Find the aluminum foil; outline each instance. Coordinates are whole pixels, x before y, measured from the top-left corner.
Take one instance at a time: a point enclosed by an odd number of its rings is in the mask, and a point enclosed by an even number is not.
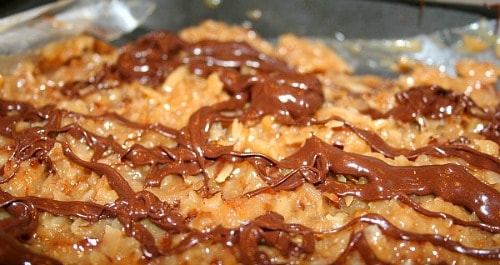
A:
[[[86,32],[108,41],[115,40],[124,34],[132,31],[144,22],[154,10],[156,5],[153,0],[108,0],[103,1],[95,0],[87,0],[73,1],[63,0],[20,13],[0,20],[0,55],[13,55],[23,53],[37,48],[52,41]]]
[[[482,20],[460,28],[453,28],[403,39],[360,40],[344,40],[341,35],[334,39],[319,39],[332,47],[355,68],[356,73],[370,73],[388,75],[394,74],[395,65],[403,61],[410,62],[418,62],[426,65],[438,67],[442,71],[452,75],[456,75],[455,66],[460,59],[471,59],[493,63],[500,67],[500,35],[496,33],[497,25],[495,20]]]

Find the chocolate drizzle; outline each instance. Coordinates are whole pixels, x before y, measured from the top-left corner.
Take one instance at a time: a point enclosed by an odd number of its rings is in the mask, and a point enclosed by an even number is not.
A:
[[[99,162],[106,150],[118,154],[123,162],[133,167],[150,166],[143,186],[158,186],[164,177],[171,174],[186,176],[202,174],[205,178],[205,185],[197,192],[207,197],[212,195],[208,187],[207,167],[218,161],[247,161],[269,186],[246,194],[251,197],[266,191],[293,190],[307,182],[324,192],[332,193],[341,198],[350,195],[366,201],[396,199],[427,216],[452,219],[457,225],[470,226],[493,233],[500,233],[500,192],[476,179],[466,168],[456,164],[421,166],[391,166],[379,159],[344,151],[342,146],[333,146],[313,136],[294,154],[278,162],[262,154],[235,152],[232,146],[221,146],[208,142],[209,128],[215,122],[229,123],[235,118],[245,121],[261,119],[264,115],[273,115],[281,124],[302,126],[322,122],[312,118],[324,101],[320,82],[312,75],[296,73],[282,61],[260,53],[245,43],[206,41],[189,44],[169,32],[154,32],[125,47],[115,64],[106,66],[100,74],[90,80],[67,84],[63,89],[68,96],[84,96],[83,90],[93,92],[127,82],[137,82],[154,87],[162,84],[166,75],[181,65],[187,65],[194,74],[205,76],[217,73],[231,99],[202,108],[192,115],[187,126],[179,130],[156,125],[134,123],[116,114],[96,116],[74,113],[51,106],[37,108],[27,103],[0,99],[0,135],[13,140],[12,155],[2,169],[2,183],[12,181],[23,161],[35,161],[48,167],[48,174],[53,174],[55,170],[47,153],[57,144],[61,144],[65,157],[78,165],[107,179],[111,187],[118,195],[118,199],[104,206],[89,202],[68,202],[36,197],[15,197],[0,189],[0,204],[11,216],[0,221],[0,258],[7,258],[14,263],[29,261],[39,264],[59,264],[55,260],[30,252],[22,242],[32,236],[38,224],[38,212],[47,212],[57,216],[71,216],[81,218],[92,223],[109,218],[117,218],[123,226],[127,235],[140,241],[145,259],[180,253],[201,242],[219,243],[229,248],[243,264],[267,264],[272,258],[258,248],[263,245],[274,249],[284,257],[303,257],[315,252],[315,235],[328,235],[367,225],[376,225],[386,236],[399,240],[430,243],[458,253],[485,259],[500,259],[500,249],[480,249],[468,248],[455,241],[436,235],[412,233],[399,229],[381,216],[374,214],[366,214],[353,220],[341,228],[320,233],[298,224],[287,224],[280,214],[270,212],[232,229],[219,226],[207,231],[199,231],[189,226],[189,221],[179,213],[176,206],[162,201],[152,193],[144,190],[135,192],[121,174],[110,165]],[[420,116],[433,119],[440,119],[453,115],[470,115],[484,120],[492,118],[491,113],[479,108],[469,98],[453,95],[439,87],[419,87],[397,95],[400,105],[382,116],[408,121]],[[500,173],[499,159],[458,144],[435,144],[415,150],[403,150],[392,148],[373,132],[362,130],[345,121],[345,126],[366,141],[373,150],[391,158],[401,155],[413,159],[422,154],[440,157],[459,157],[474,167]],[[87,130],[78,121],[64,126],[62,120],[68,117],[99,120],[111,120],[143,132],[153,131],[178,143],[176,147],[157,146],[149,147],[138,144],[125,148],[111,137],[101,137]],[[465,221],[447,214],[425,210],[411,199],[411,195],[434,195],[476,214],[480,221]],[[374,254],[362,231],[352,234],[348,245],[336,262],[343,263],[351,252],[358,250],[366,262],[384,262]],[[140,222],[147,219],[169,234],[186,234],[185,238],[175,246],[169,236],[163,246],[156,245],[152,234]],[[75,154],[70,145],[57,137],[64,134],[85,142],[93,152],[93,157],[87,161]],[[338,180],[337,175],[344,175],[354,179],[367,178],[367,183],[362,185]],[[15,128],[20,121],[39,124],[18,132]],[[280,173],[280,169],[288,169],[287,174]],[[414,101],[415,96],[423,100]]]
[[[391,166],[378,159],[357,154],[345,152],[338,148],[327,144],[315,137],[306,140],[305,145],[295,154],[282,161],[282,165],[290,168],[297,165],[302,165],[302,169],[311,167],[318,176],[314,178],[320,180],[319,189],[333,193],[339,196],[353,195],[369,201],[394,198],[398,198],[402,195],[433,195],[438,196],[457,205],[461,205],[474,212],[492,231],[499,232],[500,224],[500,193],[494,189],[482,183],[460,166],[453,164],[422,166]],[[328,178],[328,173],[368,178],[368,183],[362,185],[340,182],[333,178]]]
[[[345,126],[349,128],[357,134],[361,138],[365,140],[372,148],[374,150],[384,155],[385,157],[394,158],[401,155],[411,160],[415,159],[420,155],[424,154],[436,157],[458,157],[466,161],[470,165],[500,173],[500,159],[484,154],[465,145],[449,144],[435,144],[412,150],[400,149],[393,148],[385,142],[374,132],[358,128],[349,123],[345,122]]]
[[[484,128],[479,132],[488,139],[500,144],[500,105],[493,111],[479,107],[472,99],[462,94],[457,94],[450,90],[445,89],[437,85],[427,86],[415,87],[403,92],[396,94],[396,100],[398,105],[387,112],[383,114],[375,110],[365,110],[365,114],[370,114],[374,119],[391,117],[402,122],[420,121],[419,119],[424,118],[436,120],[463,114],[467,114],[484,121]]]

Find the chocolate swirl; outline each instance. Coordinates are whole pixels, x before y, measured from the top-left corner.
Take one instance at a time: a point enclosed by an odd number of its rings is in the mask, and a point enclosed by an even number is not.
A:
[[[11,216],[0,221],[0,247],[0,257],[14,264],[26,261],[42,264],[59,264],[56,260],[31,252],[22,243],[36,231],[39,212],[47,212],[57,216],[74,216],[91,222],[114,217],[124,226],[127,235],[139,241],[146,259],[180,253],[201,242],[218,243],[228,247],[241,262],[247,264],[268,264],[272,260],[259,246],[266,246],[275,250],[284,257],[304,257],[315,252],[315,235],[329,236],[348,229],[362,228],[364,224],[377,225],[386,236],[396,239],[430,243],[458,253],[484,259],[500,259],[500,249],[478,249],[465,247],[458,242],[436,235],[412,233],[399,229],[381,216],[367,213],[336,230],[319,232],[298,224],[289,224],[277,213],[269,212],[236,228],[216,227],[210,230],[200,231],[189,227],[189,219],[181,215],[177,205],[164,202],[149,191],[134,191],[122,175],[110,165],[99,162],[106,150],[118,154],[122,161],[133,167],[149,165],[144,186],[157,186],[166,175],[175,174],[182,176],[205,174],[205,184],[199,192],[204,196],[211,196],[206,171],[209,166],[219,161],[247,161],[267,184],[267,188],[245,194],[251,196],[268,191],[293,190],[307,182],[312,184],[320,191],[334,194],[339,197],[351,195],[366,201],[396,199],[427,216],[452,219],[457,225],[470,226],[493,233],[500,233],[500,192],[478,180],[463,167],[455,164],[423,166],[391,166],[378,159],[344,151],[341,146],[333,146],[313,136],[294,154],[278,162],[262,154],[235,152],[232,146],[221,146],[209,142],[208,130],[214,122],[228,123],[235,118],[242,120],[258,120],[267,115],[274,115],[279,123],[290,125],[305,125],[323,122],[314,120],[314,113],[321,107],[324,99],[320,82],[314,76],[296,73],[282,61],[260,53],[245,43],[205,41],[188,45],[175,35],[167,32],[154,32],[123,48],[116,64],[109,65],[91,80],[68,84],[62,88],[68,96],[84,96],[83,89],[92,92],[126,82],[139,82],[146,85],[159,86],[172,70],[181,65],[186,65],[195,74],[206,76],[213,73],[218,74],[230,99],[226,101],[202,108],[193,114],[184,129],[176,130],[159,125],[134,123],[116,114],[96,116],[74,113],[51,106],[37,108],[27,103],[0,99],[0,135],[13,140],[12,155],[1,171],[4,184],[16,177],[20,164],[24,161],[35,161],[53,170],[48,154],[55,144],[60,144],[67,159],[107,180],[118,195],[117,201],[104,205],[87,202],[68,202],[36,197],[15,197],[0,189],[0,204]],[[466,113],[483,119],[490,116],[464,97],[456,97],[436,87],[414,89],[400,95],[400,107],[384,115],[407,121],[414,119],[416,115],[440,119],[446,116]],[[414,160],[420,154],[463,158],[474,167],[499,172],[498,159],[457,144],[435,145],[412,151],[391,148],[372,132],[360,129],[346,122],[345,126],[366,141],[373,149],[387,157],[402,155]],[[99,120],[111,120],[143,132],[154,131],[162,136],[177,141],[177,147],[147,147],[136,143],[127,149],[111,137],[101,137],[87,130],[80,123],[63,124],[62,119],[69,117]],[[426,210],[411,199],[410,195],[433,195],[465,208],[478,216],[478,222],[465,221],[444,213]],[[367,263],[382,262],[374,253],[362,232],[353,232],[348,244],[336,262],[343,263],[351,252],[358,251]],[[170,237],[166,237],[164,246],[157,246],[152,234],[140,222],[147,219],[169,234],[185,234],[185,238],[175,245]],[[94,154],[89,161],[80,158],[60,136],[66,134],[85,142]],[[435,109],[426,109],[428,104],[412,105],[405,104],[414,94],[427,101],[436,96]],[[336,175],[344,175],[351,179],[367,178],[368,182],[364,185],[338,181]],[[14,130],[20,121],[39,125],[20,131]],[[250,68],[249,74],[242,74],[243,68]],[[440,111],[449,107],[451,98],[451,111]],[[280,169],[286,169],[287,174],[280,173]],[[4,253],[16,253],[12,257]]]

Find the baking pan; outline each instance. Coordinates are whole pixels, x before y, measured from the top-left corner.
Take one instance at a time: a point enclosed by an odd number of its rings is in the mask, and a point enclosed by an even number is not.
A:
[[[123,37],[121,41],[132,39],[142,33],[157,29],[165,29],[176,31],[184,27],[196,24],[206,19],[215,19],[234,24],[244,24],[253,28],[263,36],[268,39],[285,32],[290,32],[300,35],[313,36],[332,37],[341,33],[347,38],[381,39],[388,38],[402,38],[443,29],[463,26],[485,18],[491,19],[496,17],[496,10],[480,5],[437,4],[433,2],[422,2],[418,0],[335,0],[331,1],[321,0],[290,0],[286,1],[266,0],[247,1],[243,0],[156,0],[156,9],[144,24],[132,33]],[[0,0],[0,17],[2,17],[53,1],[43,0]]]
[[[125,40],[133,38],[139,34],[155,29],[167,29],[176,31],[186,26],[196,24],[205,19],[216,19],[235,24],[245,23],[267,38],[271,38],[288,31],[302,36],[320,36],[328,38],[340,33],[347,38],[381,39],[407,37],[430,32],[447,28],[460,27],[475,22],[483,18],[492,18],[496,15],[495,10],[481,6],[443,5],[428,3],[423,6],[417,1],[386,1],[336,0],[332,1],[318,0],[291,0],[287,1],[265,0],[252,1],[238,0],[199,0],[177,1],[157,1],[157,9],[142,26],[133,33],[125,37]],[[255,17],[255,12],[261,16]]]

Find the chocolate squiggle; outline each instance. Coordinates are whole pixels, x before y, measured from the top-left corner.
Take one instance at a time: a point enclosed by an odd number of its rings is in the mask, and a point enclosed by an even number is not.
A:
[[[448,143],[442,144],[436,144],[427,146],[413,150],[401,149],[393,148],[385,142],[375,133],[371,131],[358,128],[347,122],[344,124],[353,131],[370,145],[372,149],[390,158],[394,158],[401,155],[406,157],[411,160],[415,159],[420,155],[424,154],[436,157],[458,157],[464,160],[471,165],[496,172],[500,174],[500,159],[484,154],[465,145],[449,144]]]
[[[390,117],[405,122],[416,121],[420,118],[426,118],[435,120],[465,113],[484,121],[484,128],[479,132],[488,139],[500,144],[500,105],[494,110],[490,110],[479,107],[474,101],[467,96],[462,94],[457,94],[450,90],[445,89],[436,85],[431,86],[425,86],[415,87],[403,92],[396,94],[396,100],[399,104],[385,113],[381,113],[376,110],[372,109],[365,110],[365,113],[371,115],[373,119]]]
[[[315,248],[315,235],[323,234],[297,224],[286,224],[279,214],[270,212],[236,228],[217,227],[209,231],[199,231],[190,227],[187,219],[178,212],[176,206],[164,202],[148,191],[135,192],[119,172],[109,165],[99,162],[107,150],[119,155],[122,161],[132,167],[149,166],[144,186],[157,186],[164,177],[171,174],[184,176],[205,174],[206,168],[218,161],[248,161],[269,186],[268,190],[292,190],[309,181],[321,191],[332,193],[339,197],[354,195],[365,201],[399,199],[420,213],[433,217],[450,218],[460,225],[476,227],[494,233],[500,232],[500,193],[477,179],[461,166],[454,164],[398,167],[389,165],[378,159],[344,151],[341,147],[328,144],[315,137],[308,139],[303,147],[294,154],[280,161],[276,161],[262,154],[235,152],[231,146],[221,146],[208,142],[208,130],[213,122],[228,122],[235,118],[242,120],[257,120],[266,115],[274,115],[281,124],[305,125],[318,122],[312,117],[323,103],[321,84],[313,75],[298,74],[278,59],[263,55],[244,43],[222,43],[209,40],[189,45],[169,32],[154,32],[125,47],[116,64],[108,66],[92,80],[66,84],[62,89],[67,96],[81,96],[125,82],[138,82],[152,86],[160,85],[167,74],[180,65],[186,65],[196,74],[206,76],[212,73],[218,74],[231,98],[227,101],[202,108],[192,115],[187,126],[178,131],[158,125],[144,125],[132,122],[115,114],[96,116],[73,113],[50,106],[37,108],[27,103],[0,99],[0,135],[15,141],[12,156],[2,168],[2,182],[7,182],[16,177],[18,168],[25,161],[48,165],[50,175],[55,171],[48,154],[55,144],[60,144],[66,157],[78,165],[106,178],[119,197],[115,202],[105,205],[86,202],[67,202],[35,197],[16,197],[0,190],[0,206],[12,215],[0,221],[0,240],[11,243],[12,248],[0,244],[0,259],[10,250],[18,257],[12,263],[28,261],[57,265],[55,260],[30,252],[21,243],[37,228],[39,212],[47,212],[57,216],[74,216],[93,222],[109,218],[117,218],[123,226],[127,235],[139,241],[146,258],[180,253],[200,242],[220,243],[229,248],[240,261],[246,264],[263,264],[271,262],[271,258],[258,248],[263,245],[273,248],[285,257],[298,257],[313,253]],[[160,146],[149,148],[139,144],[125,148],[111,137],[101,137],[87,130],[77,122],[62,126],[61,120],[69,117],[100,120],[112,119],[125,126],[146,132],[151,130],[178,143],[175,148]],[[500,259],[500,249],[472,249],[437,235],[410,233],[397,228],[381,216],[368,214],[351,221],[339,230],[359,228],[366,224],[377,225],[386,236],[401,240],[430,243],[458,253],[485,259]],[[462,157],[473,166],[498,172],[499,163],[497,159],[459,145],[433,146],[414,151],[392,149],[373,133],[345,124],[371,145],[373,149],[391,158],[401,153],[412,159],[425,152],[437,156]],[[474,212],[481,221],[467,222],[443,213],[427,211],[409,199],[408,195],[434,195]],[[353,233],[348,245],[337,261],[341,263],[352,251],[359,251],[367,263],[379,261],[362,233]],[[164,247],[156,246],[153,235],[140,223],[146,218],[169,234],[186,234],[185,239],[174,245],[171,237],[166,237]],[[88,162],[73,152],[70,145],[59,138],[63,133],[86,142],[94,155]],[[362,185],[338,181],[335,176],[340,174],[355,178],[367,177],[368,183]],[[20,121],[38,125],[18,132],[15,128]],[[211,196],[205,176],[205,184],[199,192],[204,196]],[[242,68],[251,68],[250,74],[241,74]],[[279,169],[289,169],[290,173],[283,175]],[[266,190],[258,190],[247,195],[255,195]],[[468,115],[477,115],[472,112],[464,112]],[[460,111],[453,115],[465,114]]]

